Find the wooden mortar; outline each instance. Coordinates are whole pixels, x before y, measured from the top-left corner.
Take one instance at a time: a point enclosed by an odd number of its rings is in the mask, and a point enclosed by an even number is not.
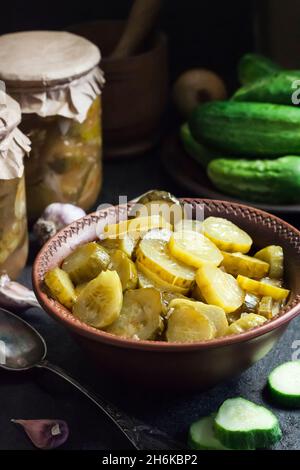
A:
[[[168,92],[168,78],[167,45],[165,36],[160,33],[152,34],[137,52],[129,57],[117,58],[110,57],[119,43],[126,25],[126,21],[110,20],[101,20],[93,22],[80,24],[72,26],[69,30],[90,40],[99,47],[104,58],[101,62],[101,67],[104,71],[106,82],[103,92],[103,114],[104,158],[127,157],[135,156],[148,150],[158,142],[160,135],[160,123],[166,104]]]

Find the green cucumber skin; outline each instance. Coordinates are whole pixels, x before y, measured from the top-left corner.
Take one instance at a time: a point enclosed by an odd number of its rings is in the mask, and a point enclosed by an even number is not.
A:
[[[295,395],[291,394],[287,394],[282,392],[274,387],[272,383],[272,378],[273,373],[277,371],[277,369],[283,367],[287,364],[291,364],[293,361],[290,361],[287,363],[282,364],[274,369],[270,374],[268,378],[267,385],[269,392],[270,395],[274,402],[286,408],[293,409],[299,409],[300,407],[300,394]],[[300,361],[294,361],[295,362],[300,363]]]
[[[251,158],[268,157],[273,157],[292,154],[300,154],[300,108],[290,106],[266,103],[239,102],[231,100],[232,101],[218,101],[206,103],[196,108],[189,121],[189,125],[192,135],[196,141],[201,142],[232,156],[238,155]]]
[[[190,449],[197,450],[232,450],[230,449],[226,449],[225,446],[221,449],[217,449],[214,447],[206,446],[198,444],[195,441],[192,437],[190,433],[189,432],[188,439],[188,446]]]
[[[200,143],[195,140],[192,136],[187,122],[181,126],[180,131],[180,138],[184,148],[186,152],[204,168],[206,168],[210,161],[211,161],[216,157],[213,152],[209,150]]]
[[[283,407],[289,409],[300,409],[300,396],[295,396],[283,394],[281,393],[277,390],[273,389],[271,385],[268,380],[268,387],[272,400]]]
[[[215,436],[218,438],[223,445],[229,448],[237,450],[251,450],[268,448],[280,440],[282,436],[282,434],[277,417],[269,410],[248,400],[241,397],[238,397],[225,400],[219,409],[216,415],[214,425]],[[229,408],[231,408],[230,415],[232,416],[234,410],[238,408],[241,401],[244,406],[249,406],[254,407],[257,413],[262,412],[266,413],[272,417],[272,427],[268,427],[267,429],[257,428],[253,428],[250,430],[243,430],[244,423],[242,412],[240,422],[241,430],[231,430],[225,427],[224,426],[224,414],[223,417],[223,426],[220,422],[223,408],[227,406],[227,414]]]
[[[213,427],[214,423],[215,413],[214,413],[210,416],[209,416],[202,418],[190,426],[188,437],[188,445],[191,449],[198,450],[232,450],[228,448],[227,448],[215,439],[213,440],[213,444],[209,445],[203,445],[205,444],[199,442],[199,438],[197,441],[197,436],[194,435],[195,433],[192,426],[196,425],[202,421],[209,421],[211,428],[212,433],[213,431]]]
[[[280,440],[282,436],[281,430],[278,423],[272,430],[265,431],[260,429],[251,431],[239,431],[241,432],[233,431],[229,431],[225,429],[215,422],[215,433],[217,438],[221,441],[223,445],[229,448],[236,450],[249,450],[262,449],[269,448]]]
[[[255,81],[256,80],[269,75],[278,71],[280,67],[270,59],[259,54],[251,53],[243,55],[238,64],[238,74],[239,80],[241,84],[247,84]]]
[[[286,72],[280,72],[263,78],[238,89],[231,99],[235,101],[250,102],[261,102],[278,104],[289,105],[293,105],[292,96],[295,91],[293,87],[295,80],[300,80],[300,71],[288,71]],[[295,88],[299,89],[299,85]],[[299,98],[298,94],[296,98]]]
[[[243,199],[259,202],[280,203],[300,202],[300,156],[286,156],[273,160],[262,160],[230,159],[225,158],[213,160],[209,165],[207,171],[208,176],[216,188],[229,195]]]

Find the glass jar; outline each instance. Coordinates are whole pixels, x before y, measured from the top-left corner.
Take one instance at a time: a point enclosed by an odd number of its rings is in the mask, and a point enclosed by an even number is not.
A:
[[[82,124],[71,120],[66,131],[62,133],[61,118],[56,116],[43,118],[37,115],[31,114],[24,114],[21,129],[30,139],[32,143],[31,157],[25,163],[25,170],[27,186],[27,201],[30,220],[36,220],[43,211],[46,206],[54,202],[72,203],[87,210],[96,202],[101,187],[102,179],[102,136],[100,123],[101,105],[100,96],[98,96],[91,105],[86,118]]]
[[[27,260],[28,248],[28,239],[26,209],[26,203],[23,160],[24,154],[30,150],[28,139],[16,128],[21,118],[21,112],[19,107],[15,101],[6,96],[5,105],[0,106],[0,214],[0,275],[4,274],[8,274],[11,279],[15,279],[23,268]],[[3,98],[3,91],[0,96]]]
[[[11,279],[16,279],[19,274],[25,265],[28,253],[28,242],[27,225],[24,175],[20,178],[16,178],[8,180],[0,180],[0,274],[7,273]]]
[[[87,40],[71,33],[51,31],[33,31],[5,35],[0,38],[0,78],[5,80],[8,91],[19,103],[23,114],[21,128],[32,142],[31,158],[25,162],[26,187],[28,216],[30,221],[36,220],[47,206],[54,202],[71,203],[88,210],[95,204],[102,184],[102,143],[101,120],[101,88],[104,82],[102,74],[98,66],[101,56],[98,48]],[[27,58],[26,64],[23,57]]]

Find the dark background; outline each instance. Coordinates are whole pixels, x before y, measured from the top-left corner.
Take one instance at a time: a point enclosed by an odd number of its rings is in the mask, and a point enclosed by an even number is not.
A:
[[[171,78],[174,78],[180,71],[193,66],[204,66],[212,69],[222,74],[227,81],[232,80],[237,62],[242,53],[254,49],[254,1],[212,0],[164,0],[160,21],[162,29],[167,33],[169,40]],[[0,34],[18,30],[43,29],[62,29],[71,24],[90,20],[126,18],[133,0],[91,0],[71,1],[53,0],[49,1],[35,0],[20,1],[10,0],[1,3]]]

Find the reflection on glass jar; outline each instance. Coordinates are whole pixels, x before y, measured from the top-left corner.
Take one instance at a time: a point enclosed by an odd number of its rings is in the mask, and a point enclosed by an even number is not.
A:
[[[28,251],[28,239],[27,230],[26,207],[25,192],[24,175],[23,177],[6,180],[0,180],[0,274],[7,273],[12,279],[16,278],[24,266],[26,262]]]
[[[58,116],[42,118],[34,114],[23,115],[21,129],[31,139],[32,147],[30,158],[25,160],[25,166],[27,201],[28,216],[30,221],[37,219],[46,207],[53,202],[73,203],[87,210],[95,203],[102,184],[102,144],[101,121],[101,103],[99,95],[93,102],[83,123],[79,123],[74,120],[65,119]]]

